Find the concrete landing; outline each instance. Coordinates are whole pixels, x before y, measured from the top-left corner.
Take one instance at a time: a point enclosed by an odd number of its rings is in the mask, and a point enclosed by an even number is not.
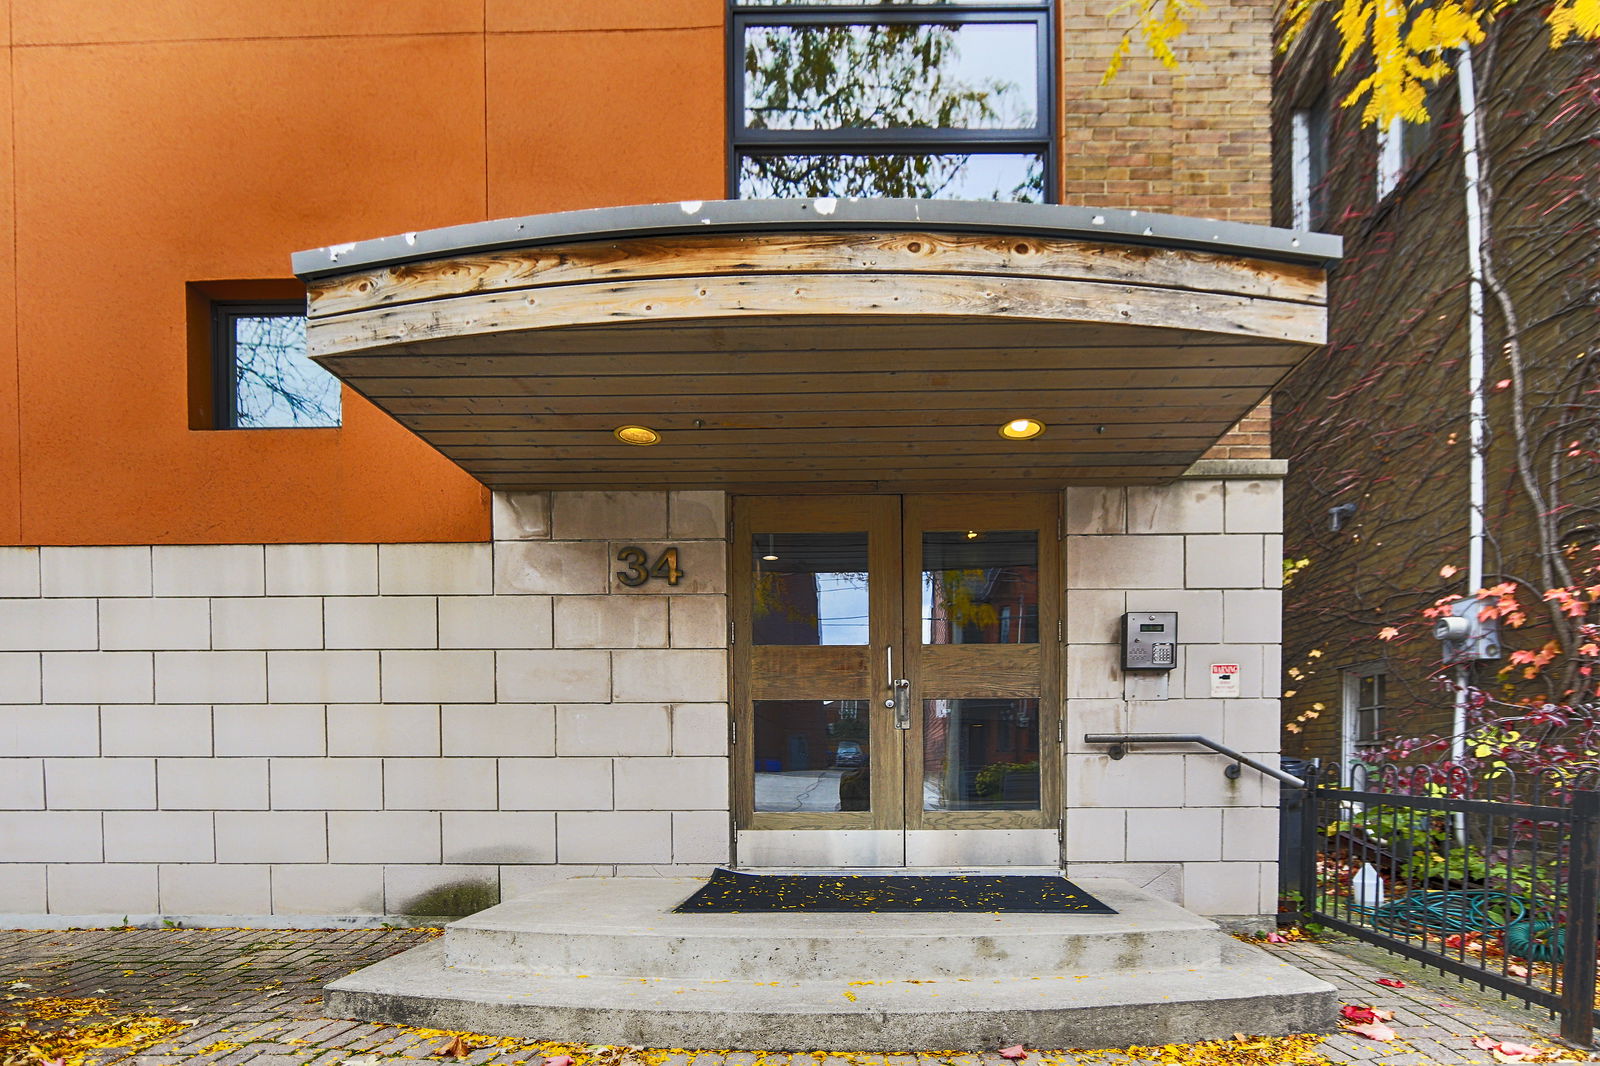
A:
[[[980,1050],[1022,1041],[1037,1047],[1101,1047],[1189,1041],[1245,1033],[1276,1034],[1330,1028],[1336,1006],[1332,987],[1233,939],[1210,922],[1116,880],[1080,880],[1079,885],[1118,910],[1116,915],[980,914],[671,914],[670,909],[700,885],[693,879],[630,878],[565,880],[450,925],[443,939],[380,962],[327,986],[324,1009],[333,1016],[575,1042],[750,1050]]]

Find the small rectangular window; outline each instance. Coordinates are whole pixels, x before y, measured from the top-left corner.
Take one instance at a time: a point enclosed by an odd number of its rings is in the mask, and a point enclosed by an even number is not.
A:
[[[1388,738],[1386,687],[1387,677],[1382,663],[1346,670],[1344,674],[1343,711],[1343,761],[1347,763],[1362,761],[1368,751],[1381,746]]]
[[[340,381],[308,358],[306,342],[306,317],[303,304],[272,302],[212,304],[216,427],[221,428],[312,428],[340,426]]]
[[[1319,101],[1311,107],[1293,111],[1291,127],[1292,227],[1301,230],[1319,229],[1325,222],[1325,196],[1327,156],[1328,113],[1325,101]]]

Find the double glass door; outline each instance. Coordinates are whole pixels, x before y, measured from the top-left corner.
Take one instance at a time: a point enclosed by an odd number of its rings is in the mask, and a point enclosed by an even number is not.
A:
[[[1060,802],[1058,726],[1056,496],[1039,494],[742,498],[735,508],[735,801],[741,830],[868,830],[887,831],[1056,829]]]

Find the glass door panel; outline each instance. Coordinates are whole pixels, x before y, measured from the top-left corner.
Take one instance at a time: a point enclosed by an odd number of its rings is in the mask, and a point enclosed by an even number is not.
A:
[[[905,779],[908,829],[1043,828],[1054,826],[1058,789],[1056,642],[1040,638],[1056,632],[1055,498],[1020,495],[906,497],[903,504],[906,608],[918,615],[918,633],[908,634],[907,659],[912,692],[919,708],[907,737]]]
[[[755,829],[885,828],[899,821],[900,766],[894,726],[879,694],[888,684],[890,633],[897,628],[898,607],[890,590],[898,586],[898,499],[891,497],[742,499],[736,515],[736,535],[743,561],[734,568],[736,733],[749,739],[735,750],[741,766],[735,785],[742,824]]]

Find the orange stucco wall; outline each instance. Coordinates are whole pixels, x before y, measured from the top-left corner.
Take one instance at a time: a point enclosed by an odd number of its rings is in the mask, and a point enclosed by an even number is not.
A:
[[[0,79],[0,326],[0,543],[64,544],[474,540],[488,536],[487,491],[349,391],[340,430],[191,431],[188,419],[186,285],[197,282],[287,278],[293,250],[509,215],[650,201],[718,198],[723,186],[723,0],[388,0],[381,4],[340,4],[319,0],[139,0],[0,0],[5,69]]]

